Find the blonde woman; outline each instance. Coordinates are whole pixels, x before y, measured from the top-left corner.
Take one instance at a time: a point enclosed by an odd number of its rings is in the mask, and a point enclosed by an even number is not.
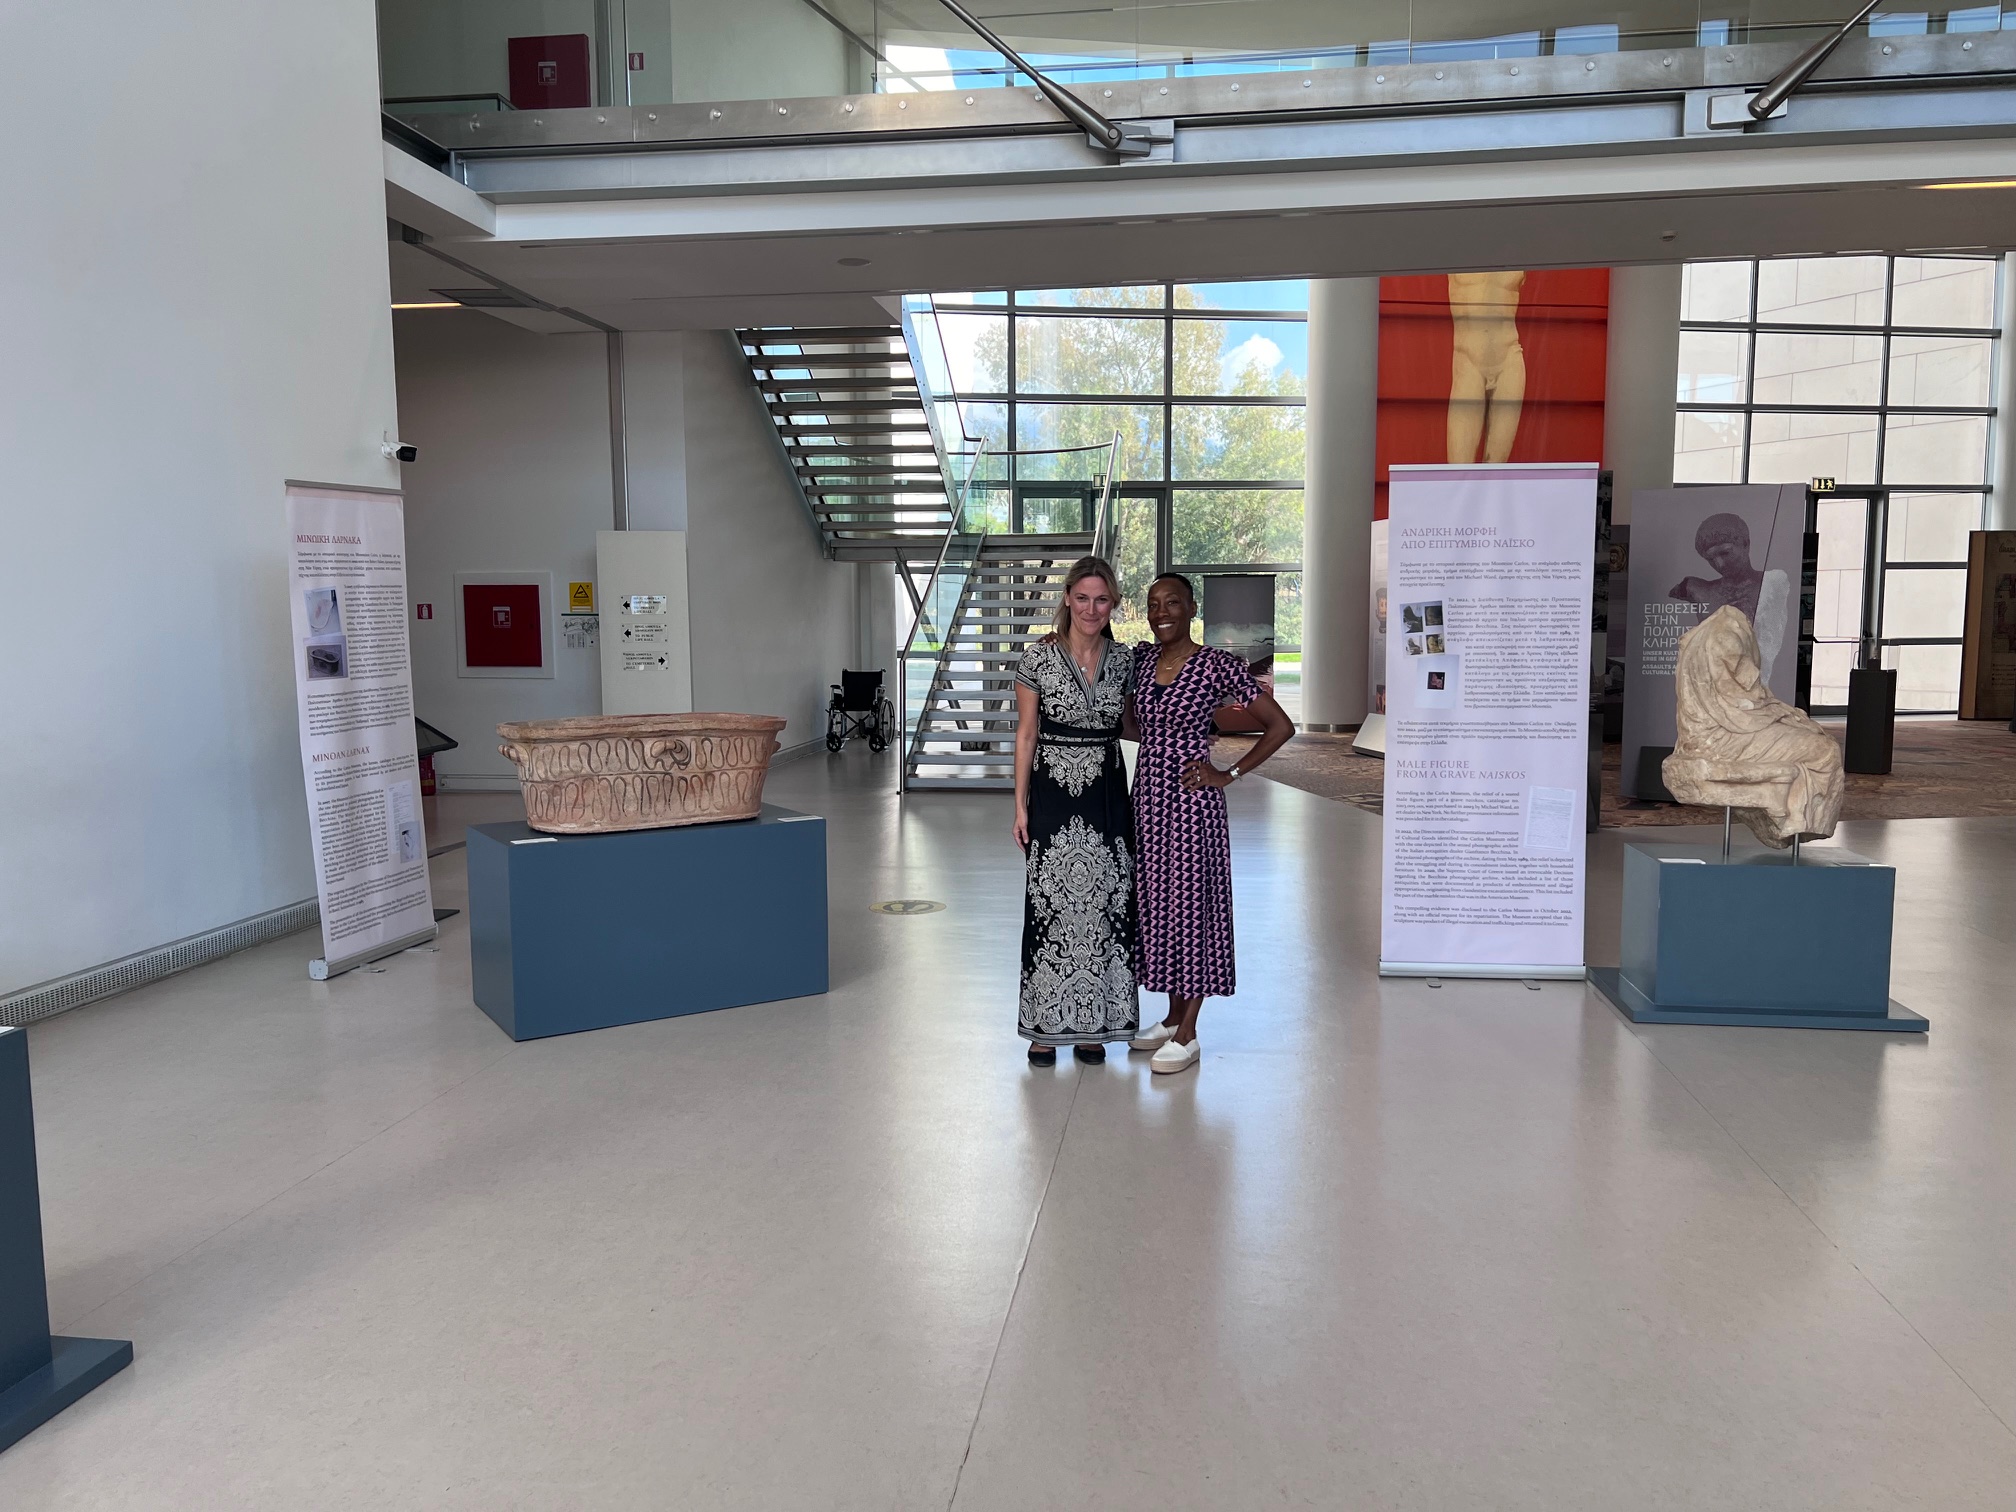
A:
[[[1138,1016],[1134,971],[1134,828],[1119,741],[1132,687],[1133,655],[1113,640],[1109,621],[1119,599],[1116,574],[1106,561],[1086,556],[1068,571],[1054,633],[1027,648],[1016,671],[1015,837],[1025,854],[1026,884],[1018,1027],[1033,1065],[1054,1065],[1060,1045],[1070,1045],[1080,1062],[1103,1062],[1106,1043],[1133,1038]]]

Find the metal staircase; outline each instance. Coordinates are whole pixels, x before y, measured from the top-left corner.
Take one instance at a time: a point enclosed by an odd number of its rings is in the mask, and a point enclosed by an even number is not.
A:
[[[916,614],[899,658],[897,700],[903,709],[903,789],[1012,789],[1015,719],[1014,669],[1031,641],[1051,630],[1070,563],[1108,542],[1120,441],[1043,451],[1050,460],[1065,452],[1097,453],[1085,502],[1091,531],[1065,534],[985,533],[1002,500],[1014,496],[1018,458],[1035,455],[986,445],[962,409],[930,296],[908,296],[902,326],[754,328],[737,332],[755,381],[830,558],[891,561]]]
[[[907,756],[907,789],[1012,789],[1016,711],[1013,673],[1028,645],[1051,630],[1062,595],[1062,581],[1071,564],[1093,549],[1093,533],[989,536],[982,541],[961,593]]]
[[[829,558],[852,560],[931,559],[954,520],[938,449],[903,328],[894,326],[750,329],[737,332],[757,387],[788,456]]]

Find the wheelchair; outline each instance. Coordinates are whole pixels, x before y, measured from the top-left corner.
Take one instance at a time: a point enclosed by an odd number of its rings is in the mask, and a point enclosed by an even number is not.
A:
[[[887,749],[896,732],[896,717],[892,702],[883,693],[884,671],[842,671],[842,683],[832,685],[825,742],[829,752],[840,752],[848,739],[866,736],[871,750],[878,753]]]

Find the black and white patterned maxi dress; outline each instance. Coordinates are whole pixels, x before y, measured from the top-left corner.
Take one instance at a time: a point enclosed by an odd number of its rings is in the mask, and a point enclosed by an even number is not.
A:
[[[1219,787],[1184,788],[1181,775],[1192,761],[1210,759],[1214,712],[1225,705],[1248,706],[1262,691],[1242,658],[1221,648],[1199,647],[1165,688],[1154,681],[1159,648],[1151,643],[1136,648],[1135,708],[1140,734],[1134,799],[1136,813],[1139,983],[1144,990],[1189,998],[1233,995],[1236,985],[1233,907],[1226,796]]]
[[[1135,930],[1133,820],[1118,736],[1135,665],[1127,648],[1107,641],[1096,678],[1087,679],[1063,642],[1031,645],[1017,668],[1016,681],[1037,694],[1041,724],[1027,789],[1028,842],[1018,1032],[1032,1042],[1050,1046],[1093,1044],[1131,1038],[1139,1018],[1132,960]]]

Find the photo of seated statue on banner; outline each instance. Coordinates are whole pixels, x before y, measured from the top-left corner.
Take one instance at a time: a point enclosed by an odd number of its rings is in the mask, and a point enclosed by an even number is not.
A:
[[[1733,609],[1753,630],[1761,685],[1783,704],[1792,705],[1797,695],[1796,587],[1802,559],[1805,506],[1804,485],[1714,485],[1638,491],[1633,495],[1624,635],[1621,790],[1626,799],[1666,802],[1678,797],[1661,778],[1662,762],[1676,746],[1674,677],[1682,638],[1723,608]]]
[[[1784,568],[1760,569],[1753,564],[1750,528],[1740,515],[1720,512],[1704,520],[1696,532],[1694,546],[1701,559],[1717,571],[1712,579],[1689,575],[1667,592],[1670,600],[1700,604],[1714,608],[1727,605],[1739,609],[1750,621],[1757,637],[1762,675],[1767,685],[1782,647],[1789,618],[1792,579]]]
[[[1842,749],[1835,737],[1800,710],[1776,698],[1764,680],[1757,636],[1742,608],[1725,603],[1682,636],[1675,675],[1677,743],[1662,765],[1665,784],[1679,802],[1727,808],[1766,845],[1783,850],[1797,840],[1826,839],[1834,834],[1845,790]]]

